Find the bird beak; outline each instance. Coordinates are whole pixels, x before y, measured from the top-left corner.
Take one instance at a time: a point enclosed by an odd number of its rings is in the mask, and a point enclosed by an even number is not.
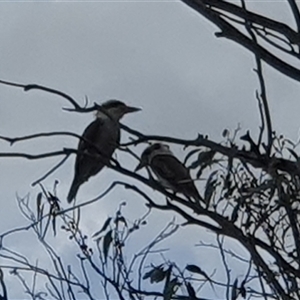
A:
[[[145,162],[141,161],[140,162],[135,169],[134,172],[136,172],[146,166]]]
[[[126,113],[130,113],[140,111],[143,109],[135,107],[127,106],[126,109]]]

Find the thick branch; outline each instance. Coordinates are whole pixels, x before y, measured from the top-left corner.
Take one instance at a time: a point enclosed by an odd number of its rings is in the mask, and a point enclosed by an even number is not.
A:
[[[257,68],[257,72],[260,85],[261,89],[261,98],[260,96],[263,106],[264,110],[264,116],[266,121],[268,142],[266,149],[266,153],[268,156],[270,155],[273,141],[272,131],[273,133],[269,107],[267,99],[267,95],[265,81],[263,76],[263,72],[261,60],[259,56],[255,53],[255,57]],[[253,42],[257,43],[257,39],[251,28],[252,23],[249,20],[245,25],[247,30],[253,41]],[[242,0],[242,5],[244,10],[246,10],[245,2],[246,1]]]
[[[75,137],[81,140],[83,140],[83,139],[80,135],[70,132],[63,131],[57,132],[53,131],[55,132],[43,132],[26,136],[12,138],[10,137],[0,136],[0,140],[3,140],[8,142],[12,145],[17,142],[22,141],[38,138],[42,137],[59,136],[70,136]]]
[[[25,91],[29,91],[35,89],[41,90],[60,96],[68,101],[74,108],[70,109],[64,109],[68,111],[85,112],[90,112],[99,109],[99,105],[95,104],[91,107],[82,107],[69,95],[58,90],[39,85],[35,84],[20,84],[12,82],[1,80],[0,79],[0,84],[2,84],[21,88]]]
[[[234,158],[250,164],[254,167],[262,169],[266,172],[272,174],[273,170],[278,170],[286,172],[292,175],[300,174],[300,169],[297,163],[286,159],[274,157],[270,157],[266,154],[258,154],[251,151],[240,150],[235,147],[227,147],[215,142],[210,140],[199,134],[197,138],[192,140],[187,140],[181,139],[165,136],[149,135],[145,135],[122,124],[121,127],[126,131],[138,137],[136,141],[129,142],[122,145],[123,146],[136,145],[140,143],[152,140],[165,142],[189,146],[206,147],[225,156],[229,158]]]
[[[0,157],[12,157],[16,158],[16,157],[29,159],[30,160],[42,159],[45,158],[58,156],[65,155],[69,155],[73,153],[77,153],[77,151],[73,149],[65,148],[63,150],[45,153],[40,154],[36,154],[18,153],[9,152],[7,153],[0,153]]]
[[[265,28],[268,28],[281,34],[285,36],[291,43],[296,44],[300,44],[300,34],[285,24],[255,13],[254,12],[250,12],[237,5],[233,4],[233,2],[227,2],[220,0],[203,0],[202,2],[209,6],[214,7],[232,14],[245,20],[252,23],[257,24]],[[290,2],[294,2],[294,0],[287,0]],[[290,3],[291,7],[295,6]],[[195,2],[194,0],[190,2]]]
[[[300,15],[298,7],[295,1],[296,0],[288,0],[288,2],[290,6],[296,23],[297,27],[298,34],[300,31]]]
[[[268,51],[263,47],[254,42],[254,41],[242,33],[229,23],[222,18],[215,12],[208,8],[205,0],[181,0],[186,4],[208,19],[221,29],[221,33],[216,34],[219,37],[225,37],[236,42],[257,55],[268,64],[277,70],[289,77],[295,80],[300,81],[300,70],[299,70],[291,65],[286,63],[282,60]]]

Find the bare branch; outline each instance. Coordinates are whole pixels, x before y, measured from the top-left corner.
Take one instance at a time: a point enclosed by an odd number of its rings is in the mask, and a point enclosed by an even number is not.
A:
[[[289,64],[285,62],[267,50],[263,47],[259,45],[238,30],[228,22],[227,22],[222,18],[214,11],[208,8],[212,4],[209,0],[208,4],[206,0],[181,0],[186,4],[198,12],[211,21],[220,28],[221,32],[216,34],[217,37],[223,37],[227,38],[236,42],[257,55],[268,64],[285,75],[298,81],[300,81],[300,71],[296,68]],[[294,31],[289,30],[285,27],[284,29],[289,36],[290,40],[291,38],[298,43],[300,39],[298,35],[290,34]],[[223,1],[216,1],[222,3],[226,3]]]

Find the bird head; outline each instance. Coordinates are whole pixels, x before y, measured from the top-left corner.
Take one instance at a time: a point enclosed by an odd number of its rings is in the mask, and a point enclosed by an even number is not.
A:
[[[154,143],[146,148],[142,153],[140,162],[136,168],[135,167],[135,171],[137,171],[143,168],[148,165],[150,165],[152,158],[157,155],[173,155],[173,154],[170,149],[170,147],[166,144],[158,143]]]
[[[104,115],[102,114],[107,115],[113,119],[116,120],[120,120],[125,114],[139,111],[142,109],[135,107],[127,106],[126,104],[121,101],[117,100],[108,100],[102,104],[96,114],[96,117],[101,117]]]

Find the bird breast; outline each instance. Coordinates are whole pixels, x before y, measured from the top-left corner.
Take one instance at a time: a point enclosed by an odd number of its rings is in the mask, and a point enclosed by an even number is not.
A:
[[[100,133],[99,132],[99,137],[97,141],[97,146],[101,149],[103,153],[109,156],[112,154],[112,153],[117,147],[119,143],[120,139],[120,128],[119,123],[115,121],[110,119],[106,119],[103,124],[103,127]]]

